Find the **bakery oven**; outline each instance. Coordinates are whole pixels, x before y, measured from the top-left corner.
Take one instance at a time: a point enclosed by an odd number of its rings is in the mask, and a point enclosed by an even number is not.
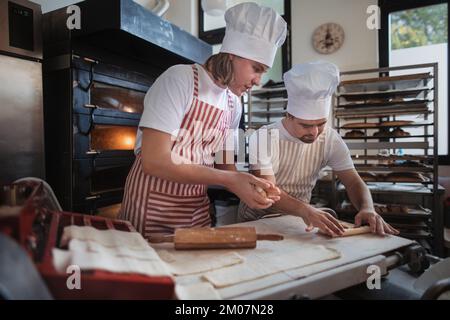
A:
[[[132,0],[112,0],[106,1],[86,0],[78,4],[83,14],[80,29],[69,30],[66,26],[67,18],[66,7],[44,14],[43,23],[44,45],[44,102],[46,177],[64,210],[91,214],[116,212],[121,203],[126,178],[135,158],[133,150],[145,95],[157,77],[170,67],[177,64],[203,63],[212,52],[211,46],[155,15]],[[103,12],[100,19],[97,12]]]
[[[140,117],[142,113],[145,94],[152,82],[152,78],[143,76],[129,70],[125,70],[117,66],[105,64],[92,59],[75,55],[72,59],[73,99],[73,210],[79,212],[86,212],[97,213],[104,207],[110,206],[121,202],[126,178],[134,160],[134,147]]]

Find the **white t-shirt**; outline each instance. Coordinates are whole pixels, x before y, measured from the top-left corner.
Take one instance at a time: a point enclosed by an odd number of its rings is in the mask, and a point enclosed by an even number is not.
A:
[[[175,65],[166,70],[160,77],[158,77],[147,93],[144,100],[144,111],[140,121],[136,139],[135,150],[136,155],[140,153],[142,142],[142,127],[155,129],[172,135],[176,135],[177,130],[180,129],[181,123],[193,100],[194,88],[194,76],[192,65]],[[240,98],[229,91],[216,85],[203,67],[197,64],[199,76],[199,89],[198,99],[225,111],[228,106],[228,92],[230,92],[235,108],[235,113],[234,120],[229,129],[238,129],[242,110]]]
[[[251,135],[249,142],[249,151],[250,170],[262,170],[266,174],[271,174],[273,173],[271,152],[255,152],[255,150],[267,149],[268,147],[258,146],[258,140],[261,144],[265,140],[267,141],[271,139],[267,138],[261,139],[261,135],[264,131],[269,132],[274,129],[278,131],[278,135],[273,135],[279,139],[294,142],[300,144],[305,144],[299,139],[294,137],[287,131],[282,122],[282,119],[272,124],[261,128]],[[349,149],[337,131],[332,128],[328,127],[325,140],[324,153],[324,168],[328,166],[335,171],[342,171],[352,169],[355,167],[354,166]],[[281,162],[280,166],[284,165]]]

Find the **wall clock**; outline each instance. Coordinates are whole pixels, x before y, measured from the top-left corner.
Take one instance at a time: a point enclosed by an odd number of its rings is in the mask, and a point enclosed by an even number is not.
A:
[[[345,34],[343,28],[339,24],[335,23],[325,23],[316,28],[312,36],[312,42],[314,49],[318,52],[322,54],[330,54],[336,52],[343,44],[345,38]]]

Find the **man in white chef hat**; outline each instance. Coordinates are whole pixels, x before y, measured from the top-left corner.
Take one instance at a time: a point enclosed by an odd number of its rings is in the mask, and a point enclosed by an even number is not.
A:
[[[251,136],[249,146],[250,171],[255,175],[273,182],[281,189],[281,199],[270,208],[262,210],[252,209],[241,202],[239,208],[239,221],[245,221],[257,219],[269,214],[287,214],[302,217],[307,225],[307,231],[311,231],[314,227],[331,236],[340,236],[344,228],[333,215],[310,205],[311,194],[322,169],[327,166],[331,167],[345,186],[350,200],[359,213],[355,217],[355,227],[368,222],[372,232],[381,235],[399,233],[389,225],[375,212],[371,195],[366,185],[355,170],[348,148],[336,131],[327,125],[330,113],[332,96],[339,82],[339,69],[333,64],[324,60],[296,65],[283,76],[288,95],[287,114],[283,119],[275,123],[261,128]]]

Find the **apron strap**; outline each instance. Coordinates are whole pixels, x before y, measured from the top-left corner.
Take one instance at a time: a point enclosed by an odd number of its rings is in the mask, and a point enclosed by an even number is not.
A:
[[[194,90],[193,94],[194,98],[198,98],[199,91],[198,88],[199,78],[197,66],[195,64],[193,65],[192,66],[194,77]]]

